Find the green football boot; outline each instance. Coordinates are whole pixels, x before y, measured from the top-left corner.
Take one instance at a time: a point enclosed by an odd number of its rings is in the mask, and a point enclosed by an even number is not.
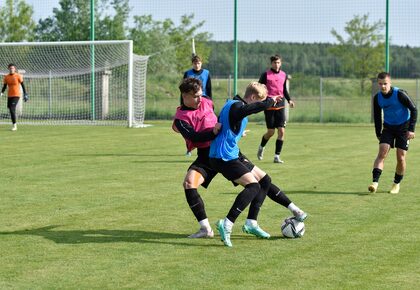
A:
[[[223,242],[225,246],[230,247],[232,247],[233,246],[230,239],[231,232],[227,230],[224,226],[224,221],[225,220],[221,219],[216,224],[217,229],[221,237],[221,241]]]
[[[259,225],[253,226],[245,224],[244,226],[243,224],[242,231],[245,233],[254,235],[259,238],[267,239],[270,238],[270,234],[266,232],[259,227]]]

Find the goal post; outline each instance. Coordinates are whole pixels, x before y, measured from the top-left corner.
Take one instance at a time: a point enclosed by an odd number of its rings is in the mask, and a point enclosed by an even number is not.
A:
[[[148,56],[141,56],[133,54],[133,44],[131,40],[111,41],[89,41],[43,42],[0,43],[0,76],[7,74],[7,63],[15,63],[18,70],[23,75],[25,86],[30,97],[30,101],[21,105],[22,109],[19,115],[18,123],[60,125],[72,124],[87,125],[119,125],[131,127],[144,127],[144,122],[146,95],[146,79]],[[10,123],[6,106],[0,106],[0,123]]]

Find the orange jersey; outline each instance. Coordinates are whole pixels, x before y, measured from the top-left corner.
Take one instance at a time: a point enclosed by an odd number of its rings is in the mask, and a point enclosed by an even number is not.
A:
[[[6,84],[8,87],[8,97],[21,97],[20,86],[23,81],[23,76],[17,73],[13,73],[15,74],[9,74],[5,75],[3,80],[3,84]]]

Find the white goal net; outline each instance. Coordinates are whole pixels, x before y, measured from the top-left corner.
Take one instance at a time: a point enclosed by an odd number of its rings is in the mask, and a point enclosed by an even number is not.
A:
[[[19,43],[0,43],[0,78],[8,73],[7,66],[10,62],[16,65],[19,73],[23,74],[24,84],[30,99],[27,103],[20,101],[17,109],[18,117],[18,123],[59,125],[64,124],[95,125],[123,125],[131,127],[140,127],[144,126],[147,63],[148,57],[135,55],[132,51],[132,41],[97,41],[63,42]],[[11,122],[4,97],[0,102],[0,123]]]

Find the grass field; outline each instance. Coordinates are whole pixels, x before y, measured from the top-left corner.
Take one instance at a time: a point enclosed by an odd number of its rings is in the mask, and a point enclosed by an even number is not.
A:
[[[399,195],[391,195],[386,192],[391,186],[395,165],[394,150],[387,161],[378,193],[371,195],[365,194],[371,178],[371,166],[378,149],[372,125],[351,126],[292,124],[288,127],[282,165],[271,163],[273,142],[269,142],[265,160],[254,162],[270,174],[274,182],[282,187],[293,201],[310,214],[306,223],[306,233],[302,239],[285,239],[280,235],[280,223],[290,213],[267,198],[260,215],[260,224],[274,237],[269,240],[259,240],[241,233],[240,228],[246,216],[241,214],[234,228],[232,249],[224,247],[219,239],[193,240],[184,238],[198,228],[186,203],[182,187],[182,179],[192,159],[184,156],[185,146],[181,138],[171,131],[169,122],[154,122],[152,127],[140,129],[127,129],[116,127],[76,127],[20,126],[17,132],[8,132],[9,126],[0,125],[0,253],[0,289],[231,289],[418,289],[420,282],[420,236],[418,216],[420,212],[419,196],[420,192],[420,143],[415,138],[408,155],[408,168]],[[200,190],[207,207],[207,212],[212,223],[225,215],[239,190],[218,175],[208,190]],[[242,151],[255,161],[255,152],[264,127],[253,123],[248,126],[251,131],[242,141]]]

